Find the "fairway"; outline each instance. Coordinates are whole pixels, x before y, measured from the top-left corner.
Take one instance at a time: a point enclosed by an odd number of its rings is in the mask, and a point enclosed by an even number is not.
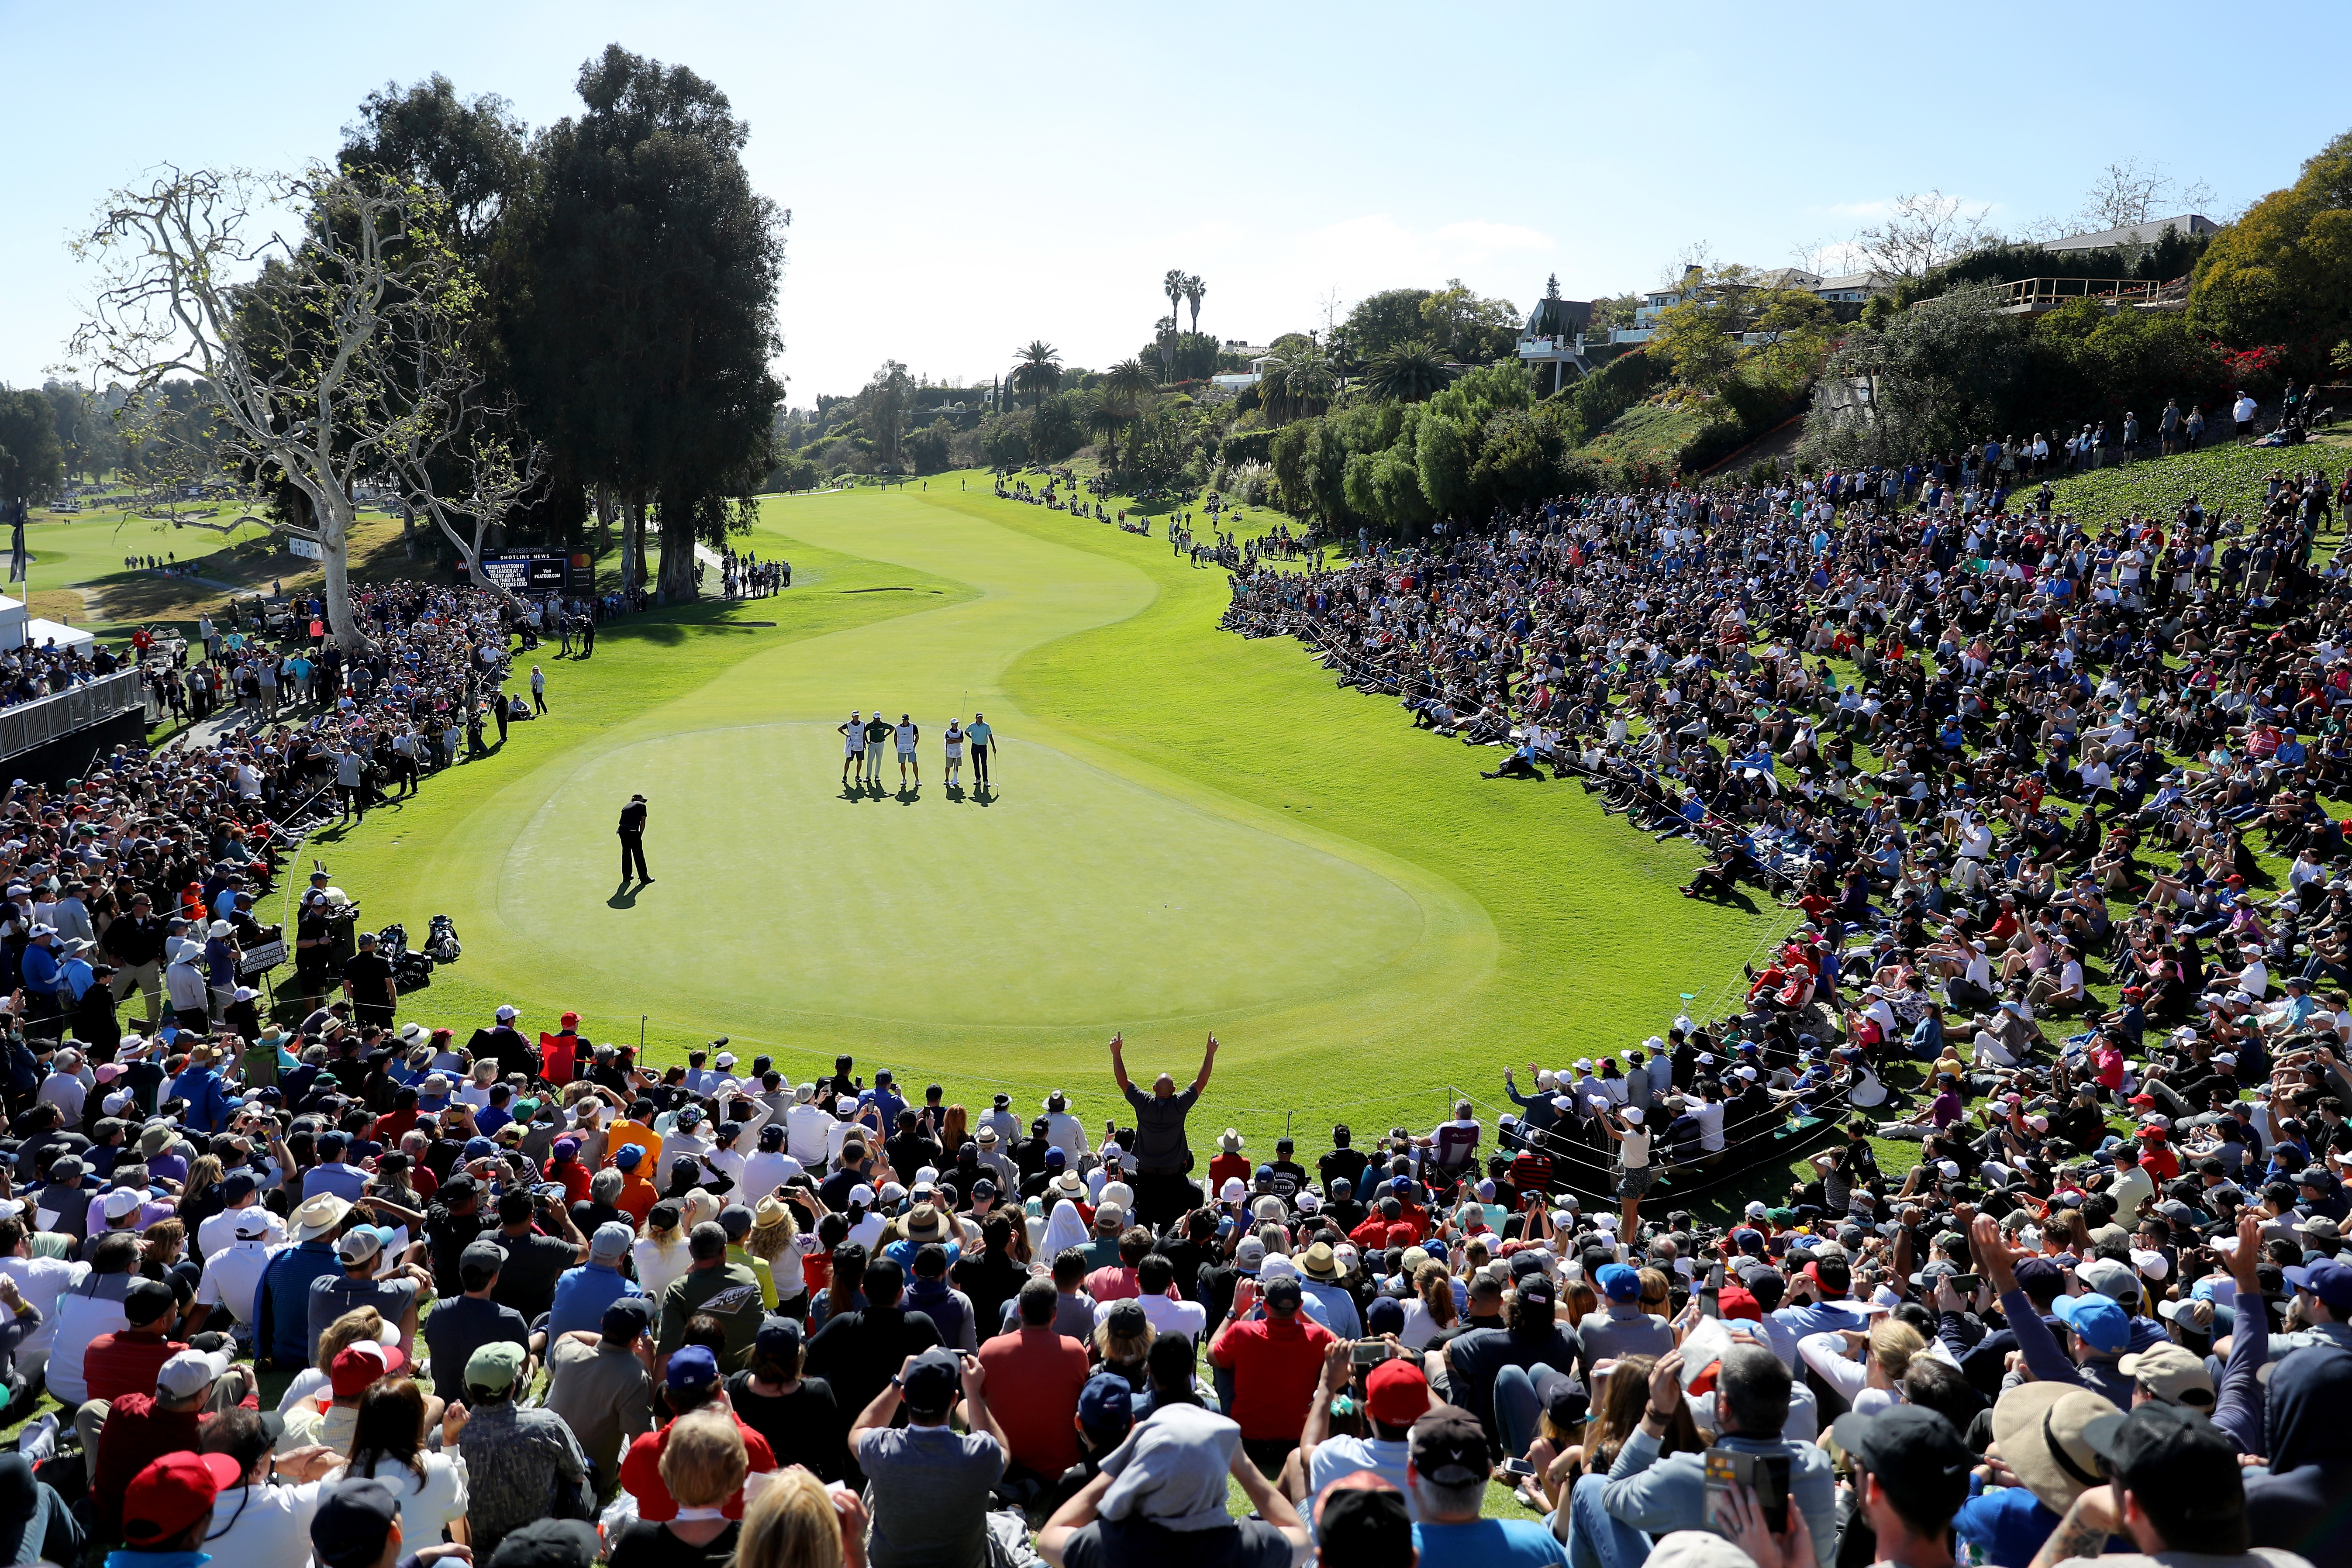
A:
[[[1140,1070],[1190,1070],[1205,1031],[1224,1040],[1213,1115],[1258,1136],[1292,1122],[1433,1123],[1456,1086],[1499,1112],[1501,1068],[1619,1050],[1737,986],[1739,963],[1790,921],[1786,911],[1699,905],[1675,896],[1695,852],[1630,830],[1570,782],[1483,782],[1496,753],[1413,732],[1395,705],[1342,690],[1291,641],[1247,642],[1217,630],[1226,578],[1172,557],[1164,542],[994,497],[947,476],[929,488],[769,499],[746,548],[794,562],[796,586],[776,598],[655,614],[608,628],[589,662],[541,656],[552,711],[514,730],[499,756],[428,783],[418,798],[311,842],[375,923],[453,915],[466,949],[402,1015],[463,1027],[512,1001],[534,1027],[576,1007],[593,1038],[646,1037],[663,1060],[719,1035],[803,1078],[840,1053],[948,1085],[950,1100],[1071,1088],[1082,1117],[1108,1109],[1103,1040],[1124,1029]],[[881,791],[843,789],[839,724],[853,708],[920,724],[922,786],[901,791],[893,756]],[[994,791],[948,793],[940,776],[940,729],[979,710],[1000,734]],[[618,889],[617,811],[632,792],[649,796],[651,886]]]

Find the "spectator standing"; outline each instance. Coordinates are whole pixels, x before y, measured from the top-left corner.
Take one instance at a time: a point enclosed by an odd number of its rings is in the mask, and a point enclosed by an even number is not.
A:
[[[1136,1115],[1136,1212],[1142,1223],[1154,1227],[1163,1226],[1195,1205],[1199,1192],[1188,1177],[1194,1162],[1185,1133],[1185,1119],[1207,1086],[1213,1068],[1218,1041],[1210,1034],[1200,1069],[1191,1086],[1179,1094],[1172,1075],[1163,1072],[1155,1079],[1150,1095],[1144,1095],[1130,1080],[1123,1058],[1123,1035],[1115,1035],[1109,1046],[1115,1081]]]

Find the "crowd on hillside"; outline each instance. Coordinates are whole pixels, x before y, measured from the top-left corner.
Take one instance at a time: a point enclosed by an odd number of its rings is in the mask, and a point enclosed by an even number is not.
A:
[[[240,779],[236,794],[275,826],[291,826],[306,816],[362,815],[373,804],[415,793],[423,777],[488,753],[490,731],[502,742],[510,725],[545,711],[545,674],[533,666],[529,693],[506,691],[515,649],[536,651],[543,635],[562,635],[563,653],[593,651],[595,619],[588,605],[517,601],[488,590],[403,583],[354,591],[353,610],[372,646],[350,655],[328,636],[320,606],[298,604],[269,620],[237,605],[198,619],[194,641],[183,649],[140,631],[132,648],[159,714],[212,727],[205,744],[175,746],[173,769],[227,769]],[[116,753],[116,767],[146,768]]]
[[[1226,624],[1248,636],[1298,635],[1349,684],[1398,698],[1418,725],[1503,751],[1490,778],[1571,773],[1645,829],[1702,839],[1711,854],[1685,893],[1738,899],[1748,882],[1933,972],[1965,970],[1958,1013],[1968,1017],[2007,999],[2064,1013],[2088,1005],[2084,965],[2103,961],[2165,1021],[2186,1017],[2215,973],[2290,971],[2312,982],[2352,979],[2333,901],[2252,911],[2260,849],[2299,858],[2289,892],[2352,866],[2320,795],[2351,781],[2352,576],[2314,547],[2342,497],[2321,474],[2274,473],[2259,514],[2214,517],[2192,497],[2173,515],[2092,525],[1981,487],[1993,443],[1967,463],[1826,476],[1801,486],[1573,498],[1405,550],[1375,549],[1334,570],[1239,574]]]
[[[2346,1561],[2352,1463],[2334,1402],[2352,1391],[2352,1268],[2339,1261],[2352,1144],[2337,1096],[2352,1010],[2216,1009],[2199,1028],[2142,1045],[2115,1086],[2036,1037],[1990,1076],[1959,1063],[1920,1130],[1927,1157],[1894,1183],[1860,1135],[1727,1229],[1580,1202],[1549,1187],[1549,1154],[1580,1096],[1626,1131],[1657,1124],[1723,1054],[1797,1068],[1779,1024],[1822,1016],[1838,983],[1675,1039],[1645,1072],[1538,1069],[1493,1128],[1466,1103],[1446,1122],[1257,1149],[1214,1117],[1215,1039],[1190,1080],[1135,1081],[1116,1039],[1100,1091],[961,1101],[844,1058],[803,1080],[719,1041],[667,1068],[582,1034],[580,1018],[400,1021],[380,962],[363,946],[298,1028],[181,1006],[114,1039],[30,1001],[72,899],[37,892],[0,1086],[0,1361],[16,1421],[47,1406],[0,1463],[0,1533],[16,1561],[180,1568],[201,1560],[368,1568],[461,1552],[493,1568],[731,1564],[738,1568],[1122,1568],[1126,1564],[1488,1568],[1497,1563],[2033,1567],[2084,1557],[2286,1567]],[[0,807],[27,837],[65,830],[82,803],[32,795]],[[2097,1062],[2144,1022],[2126,1010],[2092,1037]],[[305,922],[332,909],[321,877],[302,898]]]

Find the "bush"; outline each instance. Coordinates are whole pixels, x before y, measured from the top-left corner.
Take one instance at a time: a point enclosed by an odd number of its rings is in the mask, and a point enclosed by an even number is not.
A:
[[[1270,461],[1274,438],[1280,433],[1278,429],[1261,428],[1227,434],[1220,445],[1217,455],[1219,463],[1225,465]]]

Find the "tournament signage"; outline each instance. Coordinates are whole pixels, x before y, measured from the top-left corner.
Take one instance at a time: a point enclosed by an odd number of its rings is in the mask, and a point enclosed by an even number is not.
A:
[[[571,557],[559,554],[485,554],[479,563],[483,575],[499,587],[509,593],[543,592],[566,589],[570,586]]]

